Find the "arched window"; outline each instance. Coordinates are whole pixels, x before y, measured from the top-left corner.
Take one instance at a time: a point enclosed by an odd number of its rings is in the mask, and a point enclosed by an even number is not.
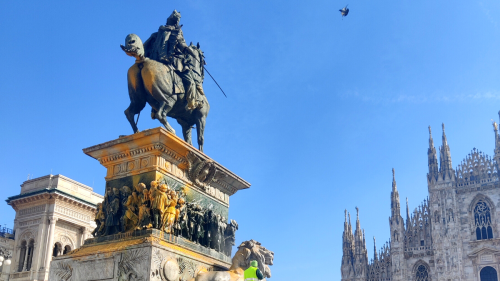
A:
[[[491,217],[490,208],[487,203],[483,200],[479,200],[474,209],[474,225],[476,229],[476,236],[477,240],[492,239],[493,237],[491,222]]]
[[[58,243],[57,242],[54,246],[53,251],[53,257],[55,257],[59,256],[62,251],[61,247],[62,249],[62,246]]]
[[[395,231],[394,234],[394,241],[399,241],[399,235],[397,231]]]
[[[429,274],[426,266],[424,265],[419,265],[417,268],[415,278],[416,281],[429,281]]]
[[[497,272],[493,267],[487,266],[488,267],[484,267],[480,272],[480,281],[498,281]]]
[[[19,259],[18,268],[18,272],[22,272],[24,267],[24,263],[26,254],[27,244],[25,240],[24,239],[21,243]]]
[[[26,269],[28,272],[31,268],[33,255],[34,249],[34,240],[30,240],[27,251],[27,256]]]
[[[64,255],[70,252],[71,251],[71,247],[68,245],[67,244],[64,248],[63,255]]]

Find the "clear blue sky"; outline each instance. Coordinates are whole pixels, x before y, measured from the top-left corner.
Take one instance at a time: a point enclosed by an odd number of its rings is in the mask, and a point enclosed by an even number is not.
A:
[[[454,168],[474,146],[491,155],[494,147],[491,119],[497,119],[500,106],[500,2],[492,0],[476,1],[299,1],[216,1],[187,0],[183,1],[2,1],[0,12],[0,52],[2,56],[0,71],[0,176],[2,183],[0,198],[16,195],[27,175],[63,174],[103,192],[105,171],[98,162],[82,153],[80,149],[133,133],[123,113],[129,102],[125,73],[133,61],[118,48],[128,33],[136,33],[144,40],[162,24],[174,8],[181,11],[186,41],[200,42],[208,63],[207,67],[228,94],[226,99],[207,76],[204,86],[211,105],[205,136],[205,153],[253,184],[249,190],[239,192],[231,198],[230,217],[240,223],[236,242],[255,238],[276,254],[272,280],[339,280],[344,209],[355,213],[354,206],[360,206],[361,225],[366,231],[369,256],[373,256],[373,235],[381,245],[389,238],[388,219],[390,212],[391,168],[395,168],[401,199],[409,197],[411,210],[426,197],[428,125],[433,126],[436,145],[441,143],[440,123],[445,122]],[[1,224],[13,225],[14,212],[9,205],[0,204]],[[143,114],[139,122],[140,130],[160,126]],[[351,13],[343,21],[337,11],[348,3]],[[172,125],[181,133],[174,120]]]

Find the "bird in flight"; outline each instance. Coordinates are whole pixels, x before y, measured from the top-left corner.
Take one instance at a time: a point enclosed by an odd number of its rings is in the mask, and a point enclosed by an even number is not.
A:
[[[346,7],[349,5],[346,5],[345,7],[339,10],[341,14],[342,17],[344,17],[348,15],[349,11],[350,10]]]

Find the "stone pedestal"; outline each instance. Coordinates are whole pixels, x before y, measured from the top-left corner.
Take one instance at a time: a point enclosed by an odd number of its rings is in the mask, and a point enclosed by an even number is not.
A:
[[[241,189],[249,188],[250,184],[173,134],[160,127],[148,130],[84,149],[84,153],[94,158],[107,168],[106,181],[106,190],[128,186],[132,188],[141,183],[148,185],[152,181],[167,183],[170,188],[178,191],[182,190],[187,202],[196,202],[205,209],[209,209],[228,220],[229,197]],[[129,232],[87,239],[82,247],[67,254],[53,259],[51,263],[49,280],[107,281],[114,280],[189,280],[201,270],[227,270],[231,265],[231,258],[227,255],[183,238],[168,234],[156,229],[145,229]]]
[[[147,229],[124,234],[113,235],[85,240],[84,246],[66,255],[54,258],[51,264],[49,280],[68,280],[89,281],[100,280],[105,281],[120,280],[166,280],[170,281],[187,280],[191,279],[200,271],[217,271],[226,270],[231,266],[230,258],[220,253],[189,241],[183,238],[170,235],[155,229]]]

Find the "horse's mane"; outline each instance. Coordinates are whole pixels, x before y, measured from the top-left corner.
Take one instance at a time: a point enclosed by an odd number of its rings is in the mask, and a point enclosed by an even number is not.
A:
[[[272,265],[273,263],[272,258],[273,260],[274,253],[261,246],[259,242],[253,240],[242,242],[232,260],[232,265],[230,270],[235,270],[240,269],[244,270],[250,266],[250,260],[257,260],[259,268],[266,278],[271,278],[271,271],[268,265]],[[268,257],[268,259],[266,262],[266,257]],[[269,255],[271,258],[269,259]]]

